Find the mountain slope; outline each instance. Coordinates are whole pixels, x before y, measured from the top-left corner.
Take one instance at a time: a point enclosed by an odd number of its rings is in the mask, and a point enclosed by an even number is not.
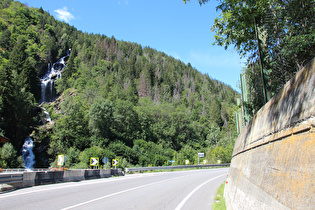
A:
[[[162,165],[175,158],[177,162],[183,164],[185,159],[195,162],[194,152],[204,151],[209,161],[226,158],[228,162],[236,132],[234,122],[235,98],[237,94],[232,88],[199,72],[191,66],[149,47],[143,47],[139,44],[121,41],[102,35],[84,33],[65,23],[58,21],[41,9],[29,8],[18,2],[6,1],[2,2],[0,7],[1,20],[0,24],[1,50],[0,76],[6,81],[10,80],[12,85],[5,83],[0,84],[2,88],[0,110],[1,121],[0,126],[18,150],[25,137],[36,127],[38,111],[36,102],[40,96],[39,92],[40,88],[39,79],[47,70],[47,64],[55,61],[66,53],[71,47],[71,53],[61,77],[57,82],[56,88],[60,96],[55,102],[44,105],[50,113],[53,123],[35,129],[34,136],[37,142],[37,166],[45,166],[54,161],[57,154],[68,154],[68,166],[87,167],[90,155],[99,156],[130,158],[131,163],[143,165]],[[19,107],[13,107],[12,112],[18,120],[29,118],[34,120],[23,125],[12,126],[12,122],[8,123],[13,115],[5,115],[8,108],[17,101],[16,95],[22,90],[26,93],[18,99],[25,102],[29,111],[20,113]],[[224,149],[215,156],[214,148]],[[21,131],[19,138],[12,134]]]

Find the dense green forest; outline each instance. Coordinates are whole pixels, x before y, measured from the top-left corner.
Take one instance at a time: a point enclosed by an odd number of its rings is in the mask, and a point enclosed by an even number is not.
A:
[[[230,161],[236,135],[235,122],[236,98],[239,94],[229,86],[197,71],[190,63],[186,64],[152,48],[135,43],[120,41],[104,35],[84,33],[65,23],[56,20],[41,8],[30,8],[19,2],[4,0],[0,4],[0,126],[2,134],[10,139],[10,143],[5,143],[0,150],[0,167],[21,167],[20,149],[26,137],[31,135],[35,142],[36,167],[55,166],[57,155],[62,154],[67,156],[66,167],[79,168],[87,168],[91,157],[119,158],[121,167],[125,167],[129,164],[145,166],[156,165],[168,165],[170,160],[176,160],[175,164],[184,164],[187,158],[191,164],[196,164],[198,152],[204,152],[207,163],[226,162]],[[44,75],[49,63],[53,63],[66,53],[70,47],[71,51],[61,78],[57,80],[56,89],[59,96],[54,102],[39,104],[41,94],[40,77]],[[42,119],[43,111],[41,107],[46,108],[53,121],[43,124]]]

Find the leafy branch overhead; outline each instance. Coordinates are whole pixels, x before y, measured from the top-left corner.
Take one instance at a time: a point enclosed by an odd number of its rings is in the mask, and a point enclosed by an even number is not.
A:
[[[261,81],[256,77],[261,77],[259,70],[260,62],[264,63],[268,78],[266,82],[268,87],[268,91],[272,94],[276,93],[292,76],[308,62],[315,57],[315,0],[292,0],[288,1],[266,0],[220,0],[216,9],[222,13],[216,18],[212,27],[212,31],[216,33],[214,37],[214,44],[222,46],[226,49],[230,46],[234,47],[242,57],[246,57],[248,61],[246,69],[248,92],[252,111],[256,111],[264,104],[262,102],[257,103],[262,96]],[[211,0],[199,0],[200,5],[205,4]],[[258,40],[263,42],[260,50],[258,46]],[[188,2],[184,0],[184,3]]]

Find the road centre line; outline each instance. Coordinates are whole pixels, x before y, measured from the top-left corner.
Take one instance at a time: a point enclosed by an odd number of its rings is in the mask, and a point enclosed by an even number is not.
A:
[[[175,210],[180,210],[189,198],[198,190],[203,186],[209,182],[214,180],[215,179],[219,178],[220,177],[225,176],[228,174],[224,174],[213,178],[209,180],[208,180],[200,185],[188,194],[176,208]]]
[[[156,182],[144,185],[143,185],[136,187],[125,190],[111,194],[97,198],[84,202],[74,205],[64,208],[61,210],[66,210],[71,209],[88,204],[96,201],[100,200],[117,195],[121,194],[135,190],[146,187],[153,185],[158,184],[169,181],[182,178],[191,175],[184,175],[186,176],[177,177],[169,179]]]

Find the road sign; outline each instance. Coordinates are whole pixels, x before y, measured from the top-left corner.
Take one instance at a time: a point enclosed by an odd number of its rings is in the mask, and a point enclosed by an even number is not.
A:
[[[204,157],[204,153],[198,153],[198,157]]]
[[[198,166],[199,164],[199,159],[200,157],[204,157],[204,153],[198,153]]]
[[[112,165],[114,166],[118,166],[119,164],[119,163],[118,159],[112,159]]]
[[[203,163],[206,164],[207,164],[207,160],[203,160]]]
[[[63,166],[65,161],[65,156],[63,155],[58,155],[58,160],[57,165],[59,166]]]
[[[170,160],[171,163],[174,163],[176,161],[174,160]]]
[[[108,163],[108,158],[106,157],[105,156],[102,160],[103,163],[106,164]]]
[[[191,162],[189,160],[185,160],[185,164],[187,165]]]
[[[90,166],[99,166],[99,158],[95,157],[91,157],[90,160]]]

